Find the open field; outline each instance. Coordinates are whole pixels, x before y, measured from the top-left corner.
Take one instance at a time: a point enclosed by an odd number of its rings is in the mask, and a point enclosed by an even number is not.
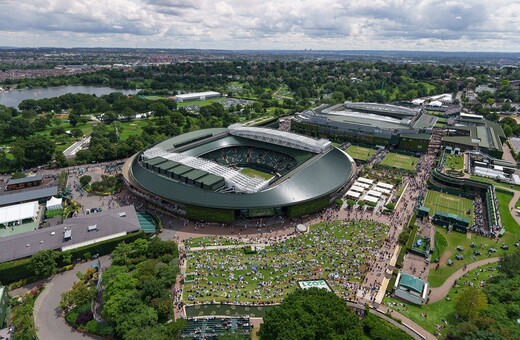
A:
[[[436,191],[432,190],[428,190],[425,200],[423,205],[430,208],[430,216],[434,216],[437,211],[441,211],[447,213],[453,213],[465,218],[470,218],[470,226],[473,225],[474,218],[473,205],[472,200],[466,198],[443,193]],[[470,214],[466,213],[470,210]]]
[[[462,155],[447,155],[445,163],[445,168],[450,169],[459,170],[463,170],[464,166],[464,156]]]
[[[272,178],[273,176],[271,174],[254,169],[250,168],[243,168],[239,171],[242,173],[248,176],[253,177],[259,177],[265,180],[268,180]]]
[[[446,335],[449,328],[442,320],[446,320],[450,324],[455,321],[454,310],[454,301],[459,291],[468,285],[473,284],[475,285],[487,280],[491,277],[497,275],[497,264],[489,264],[470,271],[458,281],[457,285],[449,291],[447,298],[431,304],[419,306],[407,303],[401,300],[393,298],[385,298],[383,302],[385,306],[387,306],[393,310],[397,311],[418,324],[433,334],[437,331],[435,325],[442,325],[444,328],[440,331],[441,335],[439,338],[443,338]],[[422,313],[426,313],[426,317],[421,316]]]
[[[388,230],[387,226],[372,222],[362,221],[348,223],[337,221],[332,224],[317,224],[307,233],[253,252],[247,252],[242,248],[193,251],[187,253],[187,276],[195,281],[185,283],[184,296],[185,303],[216,301],[230,303],[248,302],[263,303],[273,303],[280,302],[284,296],[297,288],[297,280],[325,278],[340,296],[353,298],[357,290],[357,286],[364,278],[365,264],[371,260],[375,249],[379,249]]]
[[[357,160],[363,161],[367,161],[369,159],[375,154],[377,150],[369,148],[359,146],[351,145],[350,147],[345,150],[351,157]]]
[[[212,99],[194,101],[178,102],[177,101],[177,106],[178,108],[188,106],[195,105],[200,106],[204,106],[209,105],[214,102],[217,102],[225,100],[227,98],[210,98]]]
[[[417,163],[419,159],[416,157],[395,153],[389,153],[383,160],[380,164],[388,166],[399,169],[402,169],[415,172]]]

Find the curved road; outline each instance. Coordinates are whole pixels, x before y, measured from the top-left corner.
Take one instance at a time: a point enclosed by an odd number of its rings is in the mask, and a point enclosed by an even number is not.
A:
[[[495,263],[499,261],[499,257],[493,257],[468,264],[465,271],[462,267],[446,279],[442,286],[435,288],[431,288],[431,292],[429,295],[429,299],[428,304],[436,302],[443,299],[447,295],[449,291],[453,286],[454,282],[460,278],[464,275],[469,271],[477,268],[483,265],[486,265],[491,263]]]
[[[101,339],[101,338],[83,334],[76,331],[68,325],[62,315],[62,310],[59,306],[62,293],[71,289],[74,282],[78,280],[75,274],[79,271],[84,272],[89,268],[91,264],[97,262],[97,260],[76,265],[72,270],[55,275],[52,279],[46,286],[35,302],[33,314],[37,331],[38,338],[43,340],[52,339],[82,340],[89,339]],[[106,267],[110,265],[110,260],[108,256],[104,256],[100,258],[102,267]]]

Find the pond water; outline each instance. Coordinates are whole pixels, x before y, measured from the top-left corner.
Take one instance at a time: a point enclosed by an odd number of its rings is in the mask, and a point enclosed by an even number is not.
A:
[[[89,86],[70,85],[66,86],[62,86],[45,88],[38,88],[4,91],[0,92],[0,104],[18,108],[19,103],[26,99],[37,99],[57,97],[69,93],[75,93],[94,94],[98,96],[109,94],[113,92],[119,92],[125,94],[133,94],[137,93],[137,90],[123,90],[106,87]]]

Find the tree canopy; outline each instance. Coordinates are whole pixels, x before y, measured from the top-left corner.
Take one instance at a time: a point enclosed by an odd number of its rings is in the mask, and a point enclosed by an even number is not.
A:
[[[277,339],[333,339],[337,338],[346,339],[361,339],[363,334],[361,323],[353,312],[349,309],[344,301],[333,293],[315,288],[305,290],[297,290],[286,297],[282,304],[267,312],[260,330],[260,336],[262,340]]]

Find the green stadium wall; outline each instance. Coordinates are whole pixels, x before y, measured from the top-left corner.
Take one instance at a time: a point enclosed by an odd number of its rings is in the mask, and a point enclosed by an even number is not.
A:
[[[330,197],[326,196],[311,201],[298,204],[287,207],[287,215],[292,218],[292,217],[296,217],[310,214],[315,213],[323,209],[328,206],[330,202]]]
[[[186,217],[190,219],[206,221],[211,222],[230,223],[234,222],[235,215],[234,210],[228,209],[219,209],[209,208],[187,205],[186,208]]]

